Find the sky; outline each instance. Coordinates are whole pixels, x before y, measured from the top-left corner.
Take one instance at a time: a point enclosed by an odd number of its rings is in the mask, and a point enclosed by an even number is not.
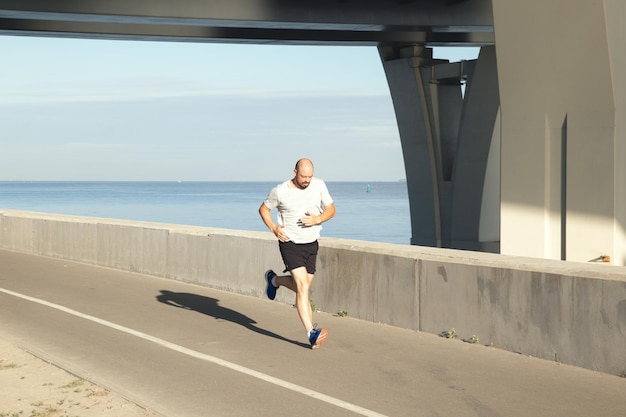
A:
[[[381,61],[375,47],[250,45],[101,40],[0,36],[0,142],[0,181],[279,181],[290,177],[296,160],[301,157],[311,158],[315,165],[315,175],[330,181],[395,181],[405,178],[401,146],[391,99]],[[477,48],[437,48],[434,56],[455,61],[476,58]]]

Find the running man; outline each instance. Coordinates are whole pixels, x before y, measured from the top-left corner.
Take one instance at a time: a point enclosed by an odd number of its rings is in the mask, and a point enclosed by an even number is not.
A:
[[[314,168],[310,159],[302,158],[296,164],[293,178],[282,183],[273,188],[259,209],[260,216],[267,227],[279,239],[279,249],[288,275],[279,276],[271,269],[266,272],[266,294],[271,300],[275,299],[277,289],[282,286],[296,292],[296,308],[312,348],[317,349],[323,344],[328,335],[327,331],[313,323],[312,312],[309,296],[310,287],[314,278],[318,248],[318,239],[322,228],[321,224],[331,219],[336,214],[335,206],[324,181],[313,176]],[[278,224],[274,223],[271,212],[275,207],[278,211]]]

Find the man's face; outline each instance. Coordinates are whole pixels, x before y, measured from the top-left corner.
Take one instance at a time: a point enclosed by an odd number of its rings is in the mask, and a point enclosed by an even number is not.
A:
[[[297,170],[294,170],[295,175],[293,181],[298,188],[302,189],[306,189],[309,185],[311,181],[313,174],[313,169],[309,167],[305,166]]]

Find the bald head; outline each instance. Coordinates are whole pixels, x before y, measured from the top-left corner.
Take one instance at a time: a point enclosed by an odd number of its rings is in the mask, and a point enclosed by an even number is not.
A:
[[[295,171],[297,171],[301,168],[305,168],[303,167],[308,166],[312,169],[313,169],[313,164],[311,160],[307,158],[302,158],[298,160],[295,166]]]

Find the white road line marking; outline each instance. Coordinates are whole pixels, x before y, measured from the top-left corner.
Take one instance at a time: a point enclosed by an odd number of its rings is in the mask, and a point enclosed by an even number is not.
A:
[[[303,387],[271,376],[216,357],[189,349],[184,347],[133,329],[126,327],[92,316],[71,309],[60,305],[2,288],[0,288],[0,292],[55,309],[102,325],[140,338],[157,344],[168,349],[202,360],[248,375],[284,388],[316,399],[367,417],[388,417],[382,414],[324,394]]]

